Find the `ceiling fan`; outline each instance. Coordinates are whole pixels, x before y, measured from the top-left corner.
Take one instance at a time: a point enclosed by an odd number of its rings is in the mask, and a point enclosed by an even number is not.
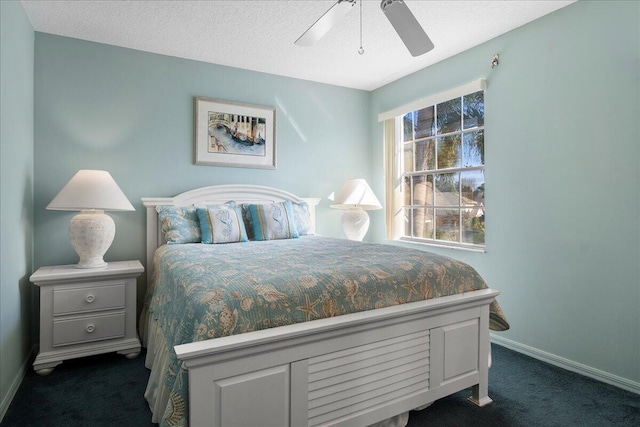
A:
[[[434,45],[424,30],[403,0],[382,0],[380,6],[382,10],[413,57],[421,55],[433,49]],[[323,37],[341,18],[347,14],[356,3],[356,0],[339,0],[326,12],[304,33],[293,43],[300,46],[311,46]]]

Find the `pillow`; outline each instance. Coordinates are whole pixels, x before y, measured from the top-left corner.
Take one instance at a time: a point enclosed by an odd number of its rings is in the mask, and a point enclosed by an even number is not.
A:
[[[313,231],[313,225],[311,222],[311,214],[309,211],[309,205],[306,201],[301,203],[291,203],[291,206],[293,206],[293,217],[296,222],[296,227],[300,236],[306,236],[310,234],[315,234]]]
[[[293,213],[292,202],[287,200],[283,202],[267,204],[252,204],[248,206],[255,240],[262,241],[267,240],[286,239],[299,237]]]
[[[162,231],[168,244],[199,243],[201,240],[201,231],[196,208],[191,206],[187,207],[167,206],[155,206],[158,213],[158,218],[161,224]]]
[[[156,209],[163,233],[168,244],[201,243],[201,231],[199,218],[197,212],[197,208],[193,206],[156,206]],[[213,205],[207,207],[236,207],[235,201],[229,201],[221,205]]]
[[[199,217],[202,239],[202,243],[207,244],[216,244],[248,241],[247,234],[242,217],[242,212],[241,208],[235,207],[209,207],[205,208],[198,208],[197,211]]]
[[[249,208],[252,204],[245,203],[241,205],[241,207],[245,226],[249,240],[255,240],[255,237],[253,231],[253,224],[251,218],[251,214]]]

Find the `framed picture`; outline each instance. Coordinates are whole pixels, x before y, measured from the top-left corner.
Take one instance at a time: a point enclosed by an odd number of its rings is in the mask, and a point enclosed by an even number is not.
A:
[[[194,149],[196,165],[207,165],[257,168],[276,169],[275,119],[275,108],[257,105],[247,104],[201,97],[195,97],[194,102],[195,130],[195,144]]]

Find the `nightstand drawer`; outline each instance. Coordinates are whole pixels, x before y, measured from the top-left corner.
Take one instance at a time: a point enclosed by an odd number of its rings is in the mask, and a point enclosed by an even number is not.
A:
[[[56,316],[66,314],[100,310],[124,308],[125,304],[125,283],[119,283],[114,285],[96,286],[83,288],[65,289],[56,289],[53,293],[53,315]]]
[[[85,342],[123,337],[125,334],[125,312],[115,314],[89,317],[70,320],[58,320],[53,322],[53,347]]]

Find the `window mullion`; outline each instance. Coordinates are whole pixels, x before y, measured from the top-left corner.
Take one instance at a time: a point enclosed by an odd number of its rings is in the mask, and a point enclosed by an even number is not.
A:
[[[462,243],[462,177],[460,173],[458,171],[458,194],[459,198],[458,209],[459,222],[458,226],[459,232],[459,237],[458,239],[459,243]]]
[[[434,130],[433,134],[435,143],[434,144],[434,152],[435,162],[434,164],[435,170],[438,170],[439,162],[438,151],[439,153],[439,144],[438,113],[438,105],[437,102],[434,106]],[[433,224],[431,236],[431,239],[435,240],[437,235],[437,227],[438,227],[436,202],[436,180],[435,173],[431,175],[432,177],[432,206],[435,206],[432,210],[433,216]]]
[[[434,144],[434,155],[435,161],[434,165],[436,170],[438,169],[438,140],[439,136],[438,129],[438,108],[437,104],[435,105],[434,106],[434,126],[433,130]]]
[[[453,168],[437,170],[423,170],[411,172],[404,172],[403,175],[406,176],[411,176],[428,174],[435,173],[457,173],[467,171],[473,171],[475,170],[482,171],[486,168],[483,166],[475,166],[473,167],[467,167]]]
[[[412,175],[409,179],[411,195],[410,196],[411,209],[409,209],[409,212],[410,234],[413,238],[415,236],[414,227],[414,208],[413,208],[415,200],[414,199],[414,182],[413,177]]]

